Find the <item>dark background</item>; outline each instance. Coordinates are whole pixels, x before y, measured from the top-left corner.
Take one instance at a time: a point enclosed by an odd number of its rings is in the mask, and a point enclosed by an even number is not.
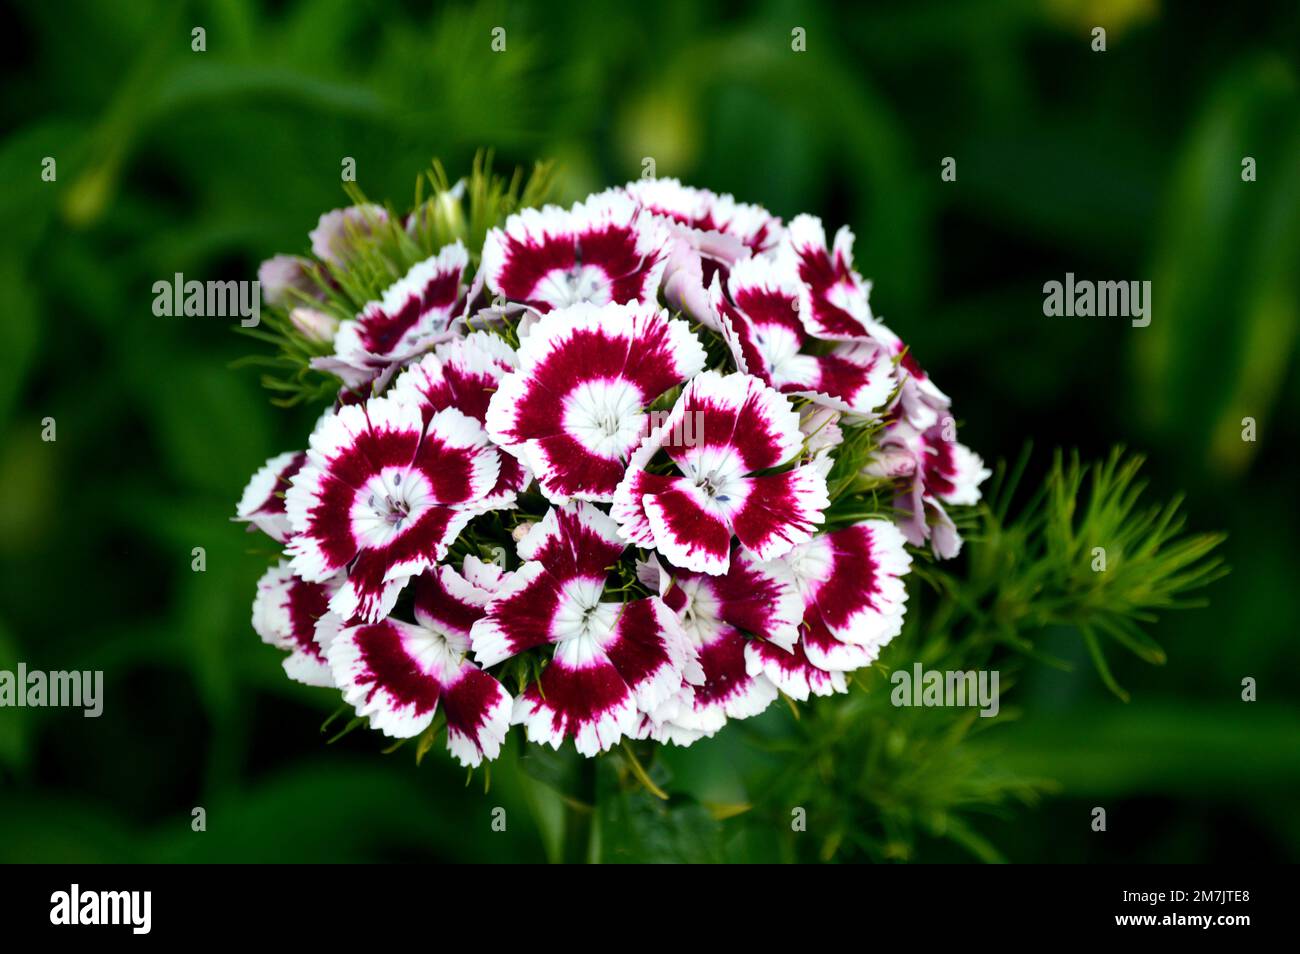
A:
[[[1118,442],[1145,453],[1155,495],[1185,494],[1192,528],[1226,530],[1231,575],[1208,590],[1209,608],[1167,616],[1152,631],[1170,655],[1163,668],[1118,655],[1111,663],[1134,699],[1126,705],[1105,692],[1076,638],[1048,634],[1047,647],[1079,664],[1070,674],[1035,668],[1015,689],[1022,718],[992,734],[987,757],[1055,782],[1054,795],[971,823],[1014,861],[1294,860],[1300,853],[1300,703],[1296,589],[1297,277],[1300,272],[1300,11],[1294,3],[1204,5],[1136,0],[876,3],[842,7],[789,3],[432,4],[345,0],[189,2],[26,2],[3,11],[9,42],[0,124],[0,668],[104,669],[107,707],[98,721],[71,710],[0,710],[0,860],[540,860],[554,820],[507,756],[484,796],[482,773],[469,784],[438,746],[421,768],[360,732],[327,749],[318,730],[335,699],[289,682],[249,626],[249,603],[265,561],[230,516],[247,476],[271,454],[302,445],[317,409],[277,410],[237,358],[262,349],[219,319],[154,317],[152,283],[173,276],[250,279],[268,254],[303,251],[319,213],[345,203],[338,170],[348,155],[368,196],[405,206],[432,156],[460,175],[479,147],[495,148],[498,167],[556,158],[561,201],[639,176],[646,156],[659,173],[762,204],[787,219],[804,210],[856,230],[858,268],[874,281],[873,304],[953,397],[965,440],[992,462],[1032,442],[1100,456]],[[1070,271],[1082,278],[1153,281],[1153,323],[1043,317],[1042,284]],[[680,784],[715,802],[743,802],[754,783],[742,746],[721,737],[692,749]],[[717,858],[766,857],[751,832],[739,848],[722,821]],[[917,861],[970,857],[946,840],[924,838]],[[644,842],[631,857],[679,857],[677,847]],[[491,831],[487,815],[500,804],[512,820],[506,833]],[[1093,805],[1109,810],[1104,836],[1086,824]],[[1258,703],[1239,701],[1244,676],[1258,680]],[[206,548],[207,572],[190,571],[192,547]],[[191,832],[192,807],[207,809],[207,832]],[[493,27],[506,27],[507,52],[490,51]],[[1244,416],[1257,419],[1258,442],[1240,440]],[[57,182],[40,180],[44,156],[57,158]],[[957,182],[939,180],[945,156],[957,159]],[[192,27],[205,27],[207,52],[191,51]],[[791,52],[792,28],[806,29],[807,52]],[[1107,51],[1091,50],[1093,26],[1107,29]],[[1241,181],[1244,156],[1257,160],[1257,182]],[[56,418],[57,442],[40,440],[44,417]]]

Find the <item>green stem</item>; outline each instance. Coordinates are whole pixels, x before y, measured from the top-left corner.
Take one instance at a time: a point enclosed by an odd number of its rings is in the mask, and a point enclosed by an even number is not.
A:
[[[568,864],[585,864],[591,861],[596,796],[597,768],[595,758],[581,758],[578,766],[574,793],[565,799],[564,828],[562,862]]]

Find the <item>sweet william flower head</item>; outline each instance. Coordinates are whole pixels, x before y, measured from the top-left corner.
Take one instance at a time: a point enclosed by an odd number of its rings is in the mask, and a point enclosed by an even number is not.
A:
[[[384,225],[407,271],[333,331],[334,354],[309,357],[309,366],[344,383],[303,453],[279,455],[258,471],[240,501],[237,515],[284,544],[285,556],[258,584],[253,628],[284,652],[291,677],[335,689],[373,727],[394,738],[423,737],[445,721],[452,756],[469,767],[496,757],[512,723],[532,742],[597,754],[630,737],[686,745],[766,710],[781,693],[795,700],[847,691],[850,673],[872,663],[903,626],[910,543],[950,556],[961,543],[949,509],[977,502],[986,469],[952,432],[950,402],[900,339],[873,314],[846,227],[829,240],[820,219],[797,215],[787,227],[767,210],[668,179],[637,181],[563,208],[492,209],[482,249],[460,245],[482,196],[469,188],[443,192],[402,220],[406,232]],[[396,253],[370,234],[388,215],[376,206],[328,212],[312,235],[315,258],[268,262],[268,295],[281,295],[297,334],[317,342],[330,335],[332,320],[312,310],[316,274],[338,281],[339,298],[372,279],[350,271]]]

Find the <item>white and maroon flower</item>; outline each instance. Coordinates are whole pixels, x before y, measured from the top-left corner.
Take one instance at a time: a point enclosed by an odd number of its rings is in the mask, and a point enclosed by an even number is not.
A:
[[[875,342],[862,340],[840,343],[829,354],[804,354],[809,335],[799,317],[803,287],[792,272],[765,259],[749,259],[737,263],[730,274],[725,295],[719,280],[709,289],[710,304],[740,370],[756,376],[782,392],[810,398],[830,408],[867,417],[884,404],[897,386],[889,353]]]
[[[488,233],[482,255],[482,267],[488,289],[511,301],[526,304],[541,313],[581,302],[599,303],[655,302],[668,253],[668,234],[665,226],[651,215],[643,215],[637,203],[627,195],[611,190],[574,205],[570,212],[555,206],[525,210],[507,219],[504,228],[494,228]]]
[[[788,570],[778,561],[761,563],[742,550],[734,555],[726,575],[714,576],[663,566],[654,558],[638,567],[639,579],[658,593],[666,605],[675,612],[697,650],[704,679],[697,685],[687,686],[673,707],[650,714],[638,734],[683,745],[717,731],[729,719],[745,719],[761,713],[777,696],[777,686],[760,671],[752,671],[747,662],[747,644],[758,638],[792,649],[796,644],[803,606]]]
[[[698,373],[705,363],[705,352],[684,321],[671,319],[658,306],[637,303],[626,305],[576,305],[550,312],[523,338],[519,351],[519,369],[503,377],[489,404],[485,422],[490,437],[531,469],[548,499],[559,503],[574,498],[609,502],[625,473],[628,458],[648,431],[646,408],[659,395]]]
[[[284,452],[270,459],[254,473],[245,489],[237,506],[235,521],[251,523],[279,543],[284,543],[292,532],[286,510],[285,495],[289,488],[291,479],[307,463],[307,452]]]
[[[462,292],[468,257],[465,247],[458,241],[445,247],[436,255],[416,264],[397,282],[385,290],[380,300],[367,303],[356,318],[342,323],[335,337],[335,351],[338,359],[359,370],[378,370],[394,362],[405,360],[452,336],[451,327]]]
[[[498,335],[485,332],[474,332],[463,338],[456,338],[436,346],[433,352],[407,368],[394,382],[386,396],[420,407],[426,422],[438,411],[453,407],[484,424],[490,399],[500,386],[502,379],[518,365],[515,351]],[[525,488],[533,477],[513,455],[501,454],[498,481],[489,498],[511,506],[517,492]]]
[[[664,422],[650,433],[633,455],[626,475],[616,490],[611,511],[623,538],[638,546],[655,549],[676,566],[713,575],[725,574],[730,564],[733,537],[762,561],[778,557],[811,537],[828,502],[825,475],[826,457],[775,473],[754,473],[795,463],[804,443],[799,420],[788,399],[753,376],[742,374],[722,375],[708,370],[690,381]],[[661,449],[681,473],[668,474],[649,469]]]
[[[908,596],[902,578],[910,571],[911,559],[900,531],[885,519],[873,519],[814,538],[796,548],[786,560],[804,604],[800,643],[793,654],[771,642],[752,650],[749,661],[794,696],[805,681],[819,695],[836,690],[841,683],[821,676],[808,668],[832,672],[852,672],[875,661],[882,647],[901,631]]]
[[[873,318],[869,303],[871,284],[854,271],[852,254],[853,234],[846,225],[836,233],[833,246],[828,247],[824,228],[819,218],[800,214],[790,223],[782,250],[782,257],[790,257],[801,283],[799,317],[810,335],[827,340],[850,341],[876,337],[880,326]]]
[[[428,570],[414,581],[416,624],[390,618],[377,623],[354,625],[341,630],[326,652],[333,675],[347,702],[375,728],[394,738],[410,738],[428,729],[440,705],[446,718],[449,751],[466,767],[496,758],[509,727],[512,699],[500,683],[469,660],[470,628],[482,615],[489,593],[479,589],[451,567],[443,565]]]
[[[321,620],[328,615],[328,605],[341,580],[333,579],[322,583],[305,581],[294,574],[288,563],[282,561],[267,571],[259,581],[252,609],[252,626],[263,641],[289,653],[283,663],[286,674],[294,680],[311,686],[332,687],[334,683],[322,644],[318,639]]]
[[[558,748],[565,738],[573,737],[578,751],[589,756],[608,748],[637,728],[638,712],[652,712],[675,695],[687,680],[700,678],[693,648],[672,611],[657,597],[610,603],[603,600],[608,571],[626,549],[612,520],[592,504],[580,501],[551,509],[517,546],[525,565],[510,575],[488,605],[487,615],[473,626],[472,641],[477,662],[487,667],[526,650],[551,645],[554,653],[537,683],[528,687],[515,703],[514,722],[524,724],[528,738]]]
[[[320,260],[339,266],[345,263],[356,239],[367,237],[388,220],[388,213],[382,206],[370,204],[335,209],[321,215],[316,228],[309,233],[313,254]]]
[[[287,548],[295,571],[305,579],[320,582],[345,569],[349,576],[331,600],[331,609],[345,620],[357,616],[373,623],[389,613],[407,580],[444,558],[450,544],[474,516],[500,504],[486,499],[496,486],[500,468],[499,454],[477,421],[450,407],[432,415],[426,424],[418,406],[378,397],[362,405],[348,405],[323,420],[312,437],[308,463],[293,479],[285,500],[294,535]]]
[[[879,450],[863,471],[866,475],[898,480],[900,485],[895,504],[901,515],[900,528],[910,544],[920,546],[928,540],[936,557],[948,560],[960,552],[961,538],[945,509],[945,505],[974,505],[982,498],[979,486],[991,473],[977,454],[956,441],[955,423],[950,415],[940,418],[938,422],[922,430],[913,427],[905,416],[899,415],[887,426],[880,439]]]
[[[686,186],[674,178],[653,178],[630,181],[624,188],[643,208],[657,216],[699,232],[714,232],[737,239],[755,256],[776,249],[783,233],[781,220],[759,206],[737,202],[730,194],[719,195],[706,190]]]

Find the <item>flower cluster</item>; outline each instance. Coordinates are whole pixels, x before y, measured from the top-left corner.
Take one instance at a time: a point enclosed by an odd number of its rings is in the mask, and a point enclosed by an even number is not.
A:
[[[796,700],[846,691],[850,673],[869,665],[902,627],[914,546],[951,558],[961,545],[949,508],[975,503],[987,469],[957,438],[949,402],[898,337],[871,312],[870,285],[855,270],[849,229],[828,240],[820,220],[803,214],[787,224],[758,207],[662,178],[635,182],[565,208],[526,208],[501,218],[468,248],[469,230],[407,265],[370,300],[340,312],[341,290],[364,288],[380,233],[414,248],[430,215],[464,225],[464,189],[446,190],[407,217],[364,204],[322,215],[309,258],[278,256],[261,269],[269,301],[284,310],[295,333],[323,345],[311,366],[336,378],[338,397],[317,423],[305,450],[275,456],[251,478],[236,513],[282,546],[282,558],[259,582],[252,624],[262,638],[286,651],[285,672],[303,683],[334,688],[372,727],[399,739],[445,731],[451,754],[471,767],[498,754],[511,725],[521,725],[528,740],[558,747],[568,738],[588,757],[629,738],[685,745],[764,710],[782,693]]]

